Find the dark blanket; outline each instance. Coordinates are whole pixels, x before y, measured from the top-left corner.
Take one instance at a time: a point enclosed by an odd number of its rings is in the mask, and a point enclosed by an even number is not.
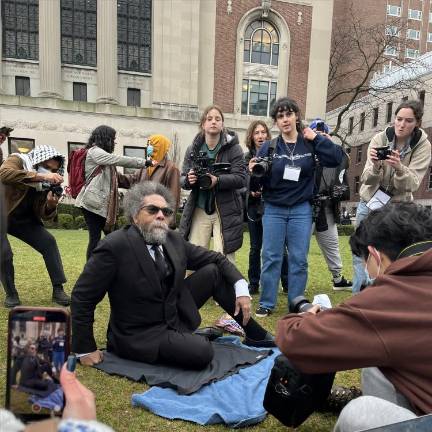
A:
[[[112,353],[104,351],[104,362],[95,365],[96,368],[109,374],[117,375],[126,377],[134,381],[145,381],[148,385],[172,388],[176,390],[180,394],[188,395],[195,392],[205,385],[222,379],[237,372],[239,369],[252,365],[269,356],[272,352],[271,350],[257,351],[242,347],[216,341],[212,342],[214,350],[214,357],[211,363],[204,369],[199,371],[193,370],[187,370],[170,366],[162,365],[155,365],[133,361],[121,358]]]

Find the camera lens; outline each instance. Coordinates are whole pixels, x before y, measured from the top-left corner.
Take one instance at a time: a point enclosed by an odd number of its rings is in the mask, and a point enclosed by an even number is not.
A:
[[[198,186],[203,189],[209,189],[211,185],[212,181],[209,175],[204,174],[204,175],[199,176],[197,182]]]

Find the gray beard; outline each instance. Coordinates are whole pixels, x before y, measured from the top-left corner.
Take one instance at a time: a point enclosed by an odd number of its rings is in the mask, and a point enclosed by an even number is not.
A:
[[[169,229],[167,224],[158,222],[158,223],[153,222],[152,224],[144,226],[145,225],[137,225],[137,226],[143,237],[145,242],[148,244],[152,244],[161,245],[165,244],[167,237],[168,231]]]

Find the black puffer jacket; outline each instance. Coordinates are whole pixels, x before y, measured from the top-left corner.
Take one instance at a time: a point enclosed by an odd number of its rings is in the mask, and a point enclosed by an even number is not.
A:
[[[216,157],[216,162],[227,162],[231,163],[231,168],[230,173],[220,175],[219,180],[215,192],[216,209],[221,221],[221,229],[223,237],[223,250],[224,254],[232,253],[239,249],[242,245],[243,235],[243,213],[242,202],[240,194],[240,189],[244,188],[246,184],[246,169],[242,147],[240,147],[238,138],[235,132],[227,131],[224,136],[224,140],[222,144],[221,148]],[[182,168],[181,183],[182,188],[187,190],[191,188],[191,192],[185,205],[181,218],[179,230],[186,240],[188,240],[194,211],[196,207],[196,202],[198,189],[195,187],[191,187],[187,181],[187,174],[193,166],[191,155],[192,153],[197,154],[204,142],[204,137],[200,132],[194,139],[193,143],[188,148],[186,152]]]

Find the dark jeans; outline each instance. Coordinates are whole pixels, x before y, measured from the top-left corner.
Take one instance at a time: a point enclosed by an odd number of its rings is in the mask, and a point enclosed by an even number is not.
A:
[[[248,272],[248,277],[250,286],[258,288],[259,287],[261,271],[261,254],[263,239],[263,228],[262,221],[248,221],[250,240],[249,265]],[[288,260],[286,248],[285,248],[282,262],[281,273],[281,283],[284,288],[288,288]]]
[[[42,255],[53,286],[57,285],[61,285],[67,281],[64,272],[61,258],[55,238],[49,233],[41,223],[36,220],[26,220],[24,224],[9,218],[8,225],[8,233],[26,243]],[[13,254],[8,240],[5,236],[2,241],[1,250],[2,254],[1,256],[2,282],[7,293],[11,289],[15,290],[14,277]],[[31,272],[31,263],[27,263],[27,266]]]
[[[226,284],[218,268],[215,264],[209,264],[196,271],[184,281],[185,286],[184,289],[189,289],[198,309],[202,307],[206,302],[211,297],[243,327],[247,336],[255,340],[260,340],[264,338],[267,332],[255,321],[251,317],[246,326],[242,324],[243,316],[241,311],[237,316],[233,316],[235,309],[235,302],[236,298],[234,288]],[[213,348],[210,342],[205,337],[194,334],[173,330],[169,330],[162,336],[160,344],[158,361],[189,369],[201,369],[207,366],[211,361],[213,357]]]
[[[86,254],[87,261],[90,257],[92,252],[97,245],[101,238],[102,232],[108,235],[108,232],[104,230],[106,218],[89,211],[81,207],[88,230],[89,234],[89,241]]]

